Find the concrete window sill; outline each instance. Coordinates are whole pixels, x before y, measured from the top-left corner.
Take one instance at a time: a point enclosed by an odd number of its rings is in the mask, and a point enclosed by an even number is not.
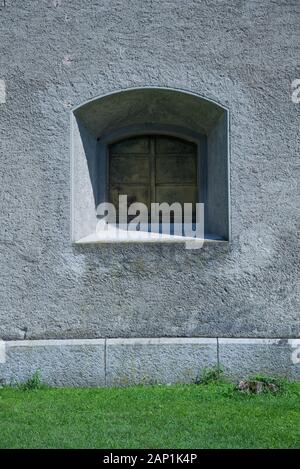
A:
[[[109,226],[109,228],[105,231],[101,231],[93,233],[76,241],[75,244],[84,244],[107,243],[185,243],[187,242],[192,245],[207,242],[212,243],[229,242],[221,238],[213,235],[206,235],[205,238],[200,238],[155,232],[139,231],[130,231],[114,226]]]

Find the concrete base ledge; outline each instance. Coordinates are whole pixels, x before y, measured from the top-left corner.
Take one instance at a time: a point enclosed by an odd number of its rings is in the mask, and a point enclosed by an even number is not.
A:
[[[234,380],[242,379],[248,376],[256,374],[263,374],[273,376],[280,376],[288,379],[295,380],[300,379],[300,339],[218,339],[218,352],[219,362],[224,370],[226,376]]]
[[[104,371],[105,353],[105,339],[96,340],[90,339],[75,340],[31,340],[9,341],[5,342],[5,355],[3,360],[3,352],[0,367],[0,383],[11,384],[27,381],[38,370],[41,377],[44,382],[52,386],[98,386],[105,385],[105,375]]]
[[[108,339],[106,356],[107,358],[107,385],[151,384],[160,383],[186,383],[195,382],[203,369],[214,367],[217,363],[217,339],[190,338],[161,338],[157,339]]]
[[[274,376],[281,376],[290,379],[300,379],[300,339],[212,338],[184,338],[130,338],[96,339],[36,340],[0,341],[0,384],[11,384],[23,382],[30,378],[38,370],[43,381],[50,386],[113,386],[143,384],[191,383],[196,381],[205,369],[220,366],[226,376],[235,381],[259,373]]]

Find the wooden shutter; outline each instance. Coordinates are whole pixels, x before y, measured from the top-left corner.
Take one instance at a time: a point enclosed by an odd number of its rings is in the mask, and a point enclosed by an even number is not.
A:
[[[111,145],[109,151],[109,199],[118,209],[118,195],[128,195],[128,205],[134,202],[141,202],[147,205],[150,215],[150,208],[151,202],[166,202],[170,204],[174,202],[195,204],[198,198],[197,169],[197,147],[194,143],[174,137],[158,135],[147,135],[127,139]]]

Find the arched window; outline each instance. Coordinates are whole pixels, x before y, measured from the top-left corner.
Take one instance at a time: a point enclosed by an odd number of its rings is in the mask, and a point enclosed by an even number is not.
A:
[[[189,93],[161,88],[145,88],[128,90],[108,95],[91,101],[75,109],[72,116],[72,240],[78,242],[96,242],[94,235],[97,218],[97,207],[104,202],[111,202],[118,208],[117,198],[126,193],[128,203],[141,202],[145,204],[151,214],[151,203],[192,203],[203,202],[205,207],[205,238],[212,240],[229,240],[228,141],[228,125],[227,110],[214,103]]]

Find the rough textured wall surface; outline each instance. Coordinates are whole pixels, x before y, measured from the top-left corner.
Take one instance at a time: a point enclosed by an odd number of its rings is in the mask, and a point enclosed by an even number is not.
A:
[[[169,1],[107,0],[7,0],[0,9],[0,78],[6,84],[6,102],[0,101],[1,164],[0,291],[0,335],[2,339],[141,336],[246,336],[269,337],[299,336],[299,186],[299,136],[300,106],[291,101],[291,81],[299,77],[300,5],[298,0]],[[125,88],[150,85],[185,89],[215,100],[230,109],[232,242],[227,245],[210,245],[199,251],[186,251],[182,246],[72,246],[70,242],[70,108],[98,95]]]

